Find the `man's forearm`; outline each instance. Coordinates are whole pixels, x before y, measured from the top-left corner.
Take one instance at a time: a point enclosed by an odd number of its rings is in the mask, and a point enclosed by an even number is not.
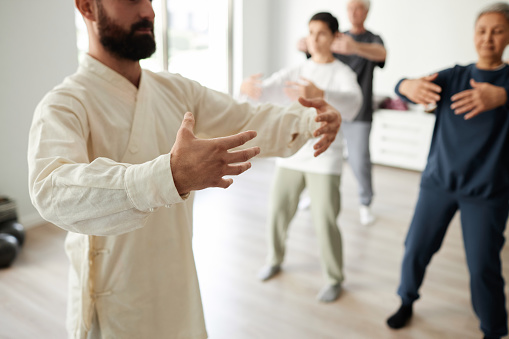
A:
[[[383,45],[376,43],[367,43],[357,42],[355,50],[356,54],[366,59],[377,62],[381,62],[385,61],[386,57],[386,50]]]

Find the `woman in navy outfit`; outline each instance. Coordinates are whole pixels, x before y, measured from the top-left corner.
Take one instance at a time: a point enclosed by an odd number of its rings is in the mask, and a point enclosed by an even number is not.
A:
[[[478,16],[475,25],[474,41],[478,57],[478,62],[465,66],[456,66],[420,79],[403,79],[396,85],[396,93],[402,98],[415,103],[436,105],[436,120],[427,165],[422,174],[420,193],[411,224],[406,238],[400,285],[398,291],[402,305],[386,322],[393,329],[404,327],[411,318],[413,302],[419,298],[418,291],[423,281],[426,268],[432,257],[439,249],[448,226],[456,211],[460,211],[464,244],[470,277],[471,298],[474,310],[480,321],[480,327],[486,338],[498,338],[507,335],[507,315],[500,255],[505,240],[504,235],[509,208],[509,66],[502,61],[504,49],[509,43],[509,3],[498,3],[485,7]]]

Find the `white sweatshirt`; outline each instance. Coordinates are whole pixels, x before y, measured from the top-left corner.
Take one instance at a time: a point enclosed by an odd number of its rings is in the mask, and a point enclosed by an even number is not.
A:
[[[352,121],[357,115],[362,105],[362,94],[355,72],[348,66],[337,60],[329,63],[316,63],[311,58],[298,66],[284,69],[273,74],[262,82],[262,95],[258,101],[275,103],[285,105],[291,102],[284,92],[287,81],[302,81],[301,77],[311,81],[319,88],[325,92],[324,99],[341,113],[343,121]],[[341,174],[343,151],[343,139],[341,129],[335,140],[326,152],[317,157],[313,156],[314,152],[313,145],[317,142],[318,138],[311,139],[294,155],[287,158],[278,159],[278,166],[301,171],[323,174]]]

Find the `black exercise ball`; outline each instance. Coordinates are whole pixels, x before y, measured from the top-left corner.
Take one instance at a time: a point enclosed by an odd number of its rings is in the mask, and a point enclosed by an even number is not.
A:
[[[9,267],[12,263],[16,257],[19,251],[19,245],[17,239],[13,236],[9,234],[0,233],[0,268]]]
[[[4,233],[9,234],[15,237],[17,240],[20,247],[23,245],[25,238],[25,232],[24,228],[21,224],[16,221],[9,221],[1,223],[0,224],[0,233]]]

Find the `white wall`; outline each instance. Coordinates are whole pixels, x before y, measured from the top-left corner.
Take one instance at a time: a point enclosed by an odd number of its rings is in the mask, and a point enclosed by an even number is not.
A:
[[[269,69],[269,65],[272,54],[269,49],[270,45],[268,39],[271,35],[271,24],[272,20],[271,11],[271,5],[274,0],[234,0],[234,83],[233,85],[234,93],[238,92],[241,83],[244,78],[250,75]]]
[[[34,226],[42,220],[30,201],[28,190],[28,171],[26,158],[28,141],[28,133],[34,109],[45,93],[62,81],[65,76],[75,72],[77,64],[76,32],[75,34],[73,0],[21,0],[11,1],[1,0],[0,5],[0,82],[0,195],[5,195],[17,201],[20,220],[26,227]]]
[[[388,58],[384,69],[376,71],[374,87],[377,94],[392,95],[396,83],[402,76],[421,76],[460,63],[468,63],[475,60],[476,54],[473,45],[473,28],[476,15],[482,7],[493,2],[493,0],[371,0],[371,9],[366,24],[367,28],[377,34],[381,35],[388,51]],[[249,56],[252,60],[256,58],[264,58],[263,49],[269,50],[270,57],[265,69],[255,70],[271,73],[281,68],[301,62],[305,57],[295,49],[299,38],[307,35],[307,22],[314,13],[327,10],[339,18],[341,31],[350,27],[346,13],[346,0],[272,0],[264,24],[259,23],[248,27],[244,26],[244,30],[250,30],[264,37],[248,44],[260,43],[260,53]],[[257,50],[252,45],[251,50]]]

